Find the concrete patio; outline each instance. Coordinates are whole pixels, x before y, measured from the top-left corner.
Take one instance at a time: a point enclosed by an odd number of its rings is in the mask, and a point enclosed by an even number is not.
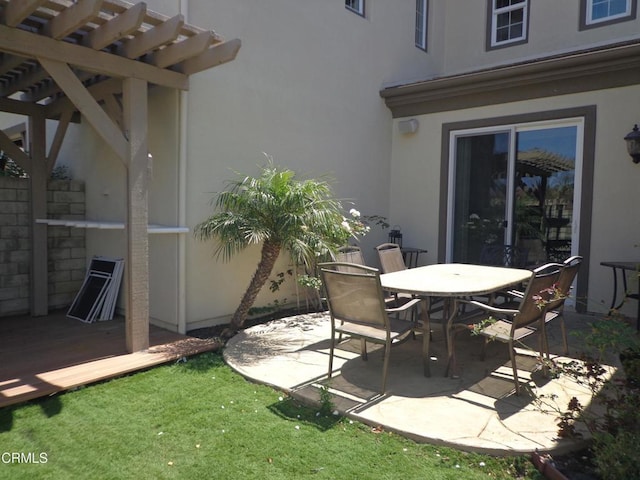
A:
[[[445,378],[446,350],[442,332],[438,325],[433,327],[431,378],[424,378],[421,359],[421,340],[408,339],[392,348],[387,390],[383,396],[379,394],[382,370],[381,351],[370,348],[369,361],[363,362],[359,355],[359,342],[351,340],[343,343],[336,350],[333,378],[327,379],[329,352],[330,325],[328,314],[319,313],[289,317],[244,330],[229,341],[224,352],[227,363],[246,378],[278,388],[303,401],[319,403],[320,388],[328,387],[337,410],[348,417],[401,434],[417,441],[449,446],[463,450],[502,455],[527,453],[537,451],[557,454],[583,447],[585,440],[557,438],[557,415],[574,395],[584,405],[589,405],[589,391],[565,376],[555,379],[546,378],[536,367],[536,359],[523,349],[518,361],[519,374],[528,386],[519,397],[515,395],[507,346],[494,341],[488,346],[486,361],[480,361],[481,339],[463,333],[456,339],[459,377]],[[567,312],[566,317],[569,332],[582,331],[593,317]],[[551,353],[560,353],[561,338],[557,321],[549,330]],[[580,348],[577,337],[569,333],[570,355],[575,357]],[[559,356],[558,361],[570,360]]]

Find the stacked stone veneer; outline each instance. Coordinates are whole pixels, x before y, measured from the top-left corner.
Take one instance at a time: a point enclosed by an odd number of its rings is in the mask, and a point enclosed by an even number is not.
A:
[[[0,177],[0,316],[30,313],[31,230],[30,225],[29,187],[27,179]],[[86,263],[85,230],[71,227],[47,226],[48,238],[48,304],[50,310],[69,306],[80,288],[85,275]],[[48,186],[47,197],[47,218],[64,219],[85,219],[85,191],[83,182],[69,180],[51,180]]]

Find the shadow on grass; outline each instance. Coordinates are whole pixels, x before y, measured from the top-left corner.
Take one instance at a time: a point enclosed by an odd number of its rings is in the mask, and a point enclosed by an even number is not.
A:
[[[38,405],[46,417],[50,418],[62,412],[62,403],[58,395],[53,395],[47,398],[38,398],[27,403],[31,404]],[[0,433],[12,430],[14,423],[14,412],[25,404],[17,404],[0,409]]]
[[[302,404],[293,398],[290,398],[285,400],[269,405],[268,410],[283,419],[304,422],[309,425],[314,427],[318,430],[323,432],[331,429],[341,421],[342,417],[339,415],[334,415],[330,412],[326,413],[319,411],[321,410],[311,408]]]
[[[214,352],[208,352],[200,354],[184,359],[178,360],[175,365],[181,370],[193,372],[204,372],[208,370],[221,367],[225,365],[221,351]]]

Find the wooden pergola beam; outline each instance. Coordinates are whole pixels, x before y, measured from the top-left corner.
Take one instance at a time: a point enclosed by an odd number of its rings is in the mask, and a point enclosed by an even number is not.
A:
[[[177,72],[159,68],[145,63],[132,60],[101,51],[96,51],[82,46],[56,40],[14,28],[10,28],[4,25],[0,25],[0,50],[29,58],[48,59],[81,67],[85,70],[117,78],[132,77],[139,78],[154,84],[181,90],[188,90],[188,76]]]
[[[45,107],[41,105],[33,103],[29,103],[9,98],[0,98],[0,111],[10,113],[29,116],[35,115],[45,110]]]
[[[19,148],[7,134],[2,130],[0,130],[0,150],[2,150],[23,169],[30,174],[32,170],[32,164],[31,159],[23,150]]]
[[[200,54],[208,48],[215,40],[215,35],[211,31],[206,31],[200,33],[180,42],[168,46],[158,51],[150,56],[150,63],[161,68],[176,64],[186,59]]]
[[[150,51],[169,43],[177,38],[184,24],[184,16],[179,14],[164,22],[148,30],[144,33],[124,42],[122,46],[122,53],[129,59],[134,59]]]
[[[9,54],[6,53],[2,55],[2,61],[0,64],[0,75],[4,75],[29,60],[27,58]]]
[[[199,55],[188,59],[176,66],[177,70],[185,74],[189,75],[200,72],[218,65],[234,60],[241,46],[241,39],[234,39],[219,44],[207,49]]]
[[[37,115],[29,118],[29,153],[32,167],[29,172],[30,192],[30,210],[32,230],[31,261],[31,316],[41,316],[48,314],[48,272],[47,231],[46,226],[34,222],[38,218],[46,218],[47,212],[47,186],[49,175],[46,163],[46,118],[42,115]]]
[[[12,82],[7,86],[0,88],[0,97],[5,97],[11,95],[16,92],[26,89],[32,85],[42,81],[48,77],[47,72],[37,66],[35,66],[32,71],[24,73],[19,79]]]
[[[43,31],[44,34],[56,40],[63,39],[94,18],[99,14],[103,0],[78,0],[78,2],[67,8],[54,17],[44,26]]]
[[[36,102],[46,98],[55,96],[57,93],[61,93],[62,91],[58,85],[54,82],[48,82],[38,88],[34,89],[21,95],[20,99],[27,102]],[[91,72],[75,71],[75,73],[81,82],[89,79],[94,76]]]
[[[89,92],[66,64],[48,59],[38,59],[44,68],[45,68],[75,106],[92,125],[96,131],[126,165],[127,157],[127,141],[120,130],[112,121]]]
[[[18,25],[33,12],[40,7],[45,4],[47,0],[10,0],[8,4],[5,7],[3,15],[5,24],[10,27],[14,27]]]
[[[94,99],[98,102],[102,102],[105,97],[121,92],[122,88],[122,80],[115,78],[111,78],[85,88],[86,88]],[[42,107],[45,110],[47,118],[52,118],[56,119],[69,108],[75,108],[74,104],[66,97],[62,97],[47,105]]]
[[[126,131],[129,132],[127,168],[127,219],[126,223],[127,251],[125,267],[127,286],[127,296],[126,301],[127,315],[125,327],[127,350],[133,352],[149,348],[149,281],[148,240],[148,190],[150,178],[150,160],[148,152],[148,83],[138,79],[128,78],[123,81],[123,115]]]
[[[83,41],[83,45],[85,45],[96,50],[99,50],[134,32],[139,28],[143,21],[147,11],[147,5],[142,2],[135,5],[108,22],[90,32]]]
[[[54,167],[70,122],[74,113],[73,109],[69,108],[64,112],[59,120],[54,137],[49,149],[46,159],[46,171],[49,176]]]

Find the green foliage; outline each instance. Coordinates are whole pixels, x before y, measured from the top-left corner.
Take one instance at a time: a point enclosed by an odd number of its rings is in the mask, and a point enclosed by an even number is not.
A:
[[[638,440],[637,431],[633,432],[628,429],[616,435],[608,433],[601,433],[596,435],[594,447],[595,455],[594,461],[599,472],[603,480],[637,479],[640,478],[640,451],[638,448]]]
[[[638,347],[639,343],[635,330],[615,313],[611,316],[597,319],[590,323],[590,331],[583,338],[585,345],[597,353],[595,360],[602,362],[606,353],[618,354],[626,350]]]
[[[252,245],[261,245],[261,257],[254,274],[230,322],[230,334],[241,328],[261,289],[267,281],[282,250],[287,251],[296,265],[303,265],[308,272],[313,272],[318,258],[328,255],[346,243],[348,239],[364,233],[369,228],[359,220],[360,213],[353,208],[350,213],[351,218],[343,217],[341,204],[335,197],[327,180],[298,179],[292,170],[276,167],[269,156],[258,177],[242,176],[228,183],[228,190],[218,193],[214,201],[215,211],[210,217],[196,226],[194,235],[201,240],[216,240],[214,254],[227,260]],[[285,279],[280,277],[270,284],[273,291],[277,290]]]
[[[0,151],[0,176],[16,178],[28,178],[28,175],[25,170],[20,167],[15,161],[7,156],[4,151]],[[54,180],[71,180],[72,178],[68,167],[64,165],[60,165],[55,167],[54,167],[51,173],[50,178]]]
[[[28,178],[27,174],[15,161],[10,158],[2,151],[0,151],[0,165],[4,165],[4,167],[0,169],[0,176],[10,177],[15,178]]]
[[[215,255],[227,260],[247,247],[268,241],[281,246],[290,253],[297,264],[313,265],[316,254],[326,253],[346,243],[352,235],[351,230],[344,225],[345,219],[342,212],[342,205],[334,196],[328,181],[311,179],[299,180],[292,170],[275,167],[270,157],[257,178],[247,176],[228,182],[228,190],[218,194],[215,201],[216,212],[206,220],[195,227],[196,237],[202,240],[216,239]]]
[[[58,180],[71,180],[72,178],[69,168],[65,165],[60,165],[55,167],[54,167],[51,173],[51,179]]]
[[[322,285],[321,279],[315,276],[305,274],[303,275],[299,275],[297,280],[300,285],[306,287],[310,288],[314,290],[319,291]]]
[[[579,421],[586,426],[594,439],[592,450],[595,464],[603,480],[626,478],[640,478],[640,456],[637,449],[637,433],[640,429],[640,411],[637,407],[637,399],[640,392],[640,383],[637,376],[640,365],[640,342],[636,333],[623,319],[615,315],[593,321],[587,334],[583,336],[583,341],[589,351],[583,354],[581,360],[556,365],[558,371],[573,378],[577,383],[587,387],[591,393],[591,405],[599,405],[601,410],[586,409],[574,396],[559,417],[559,437],[573,437],[579,435],[575,426]],[[617,375],[611,378],[608,370],[603,363],[606,355],[617,355],[621,358],[625,373],[623,378]]]
[[[334,410],[334,406],[331,394],[328,386],[322,385],[320,388],[320,411],[319,409],[320,414],[327,415],[332,414]]]

